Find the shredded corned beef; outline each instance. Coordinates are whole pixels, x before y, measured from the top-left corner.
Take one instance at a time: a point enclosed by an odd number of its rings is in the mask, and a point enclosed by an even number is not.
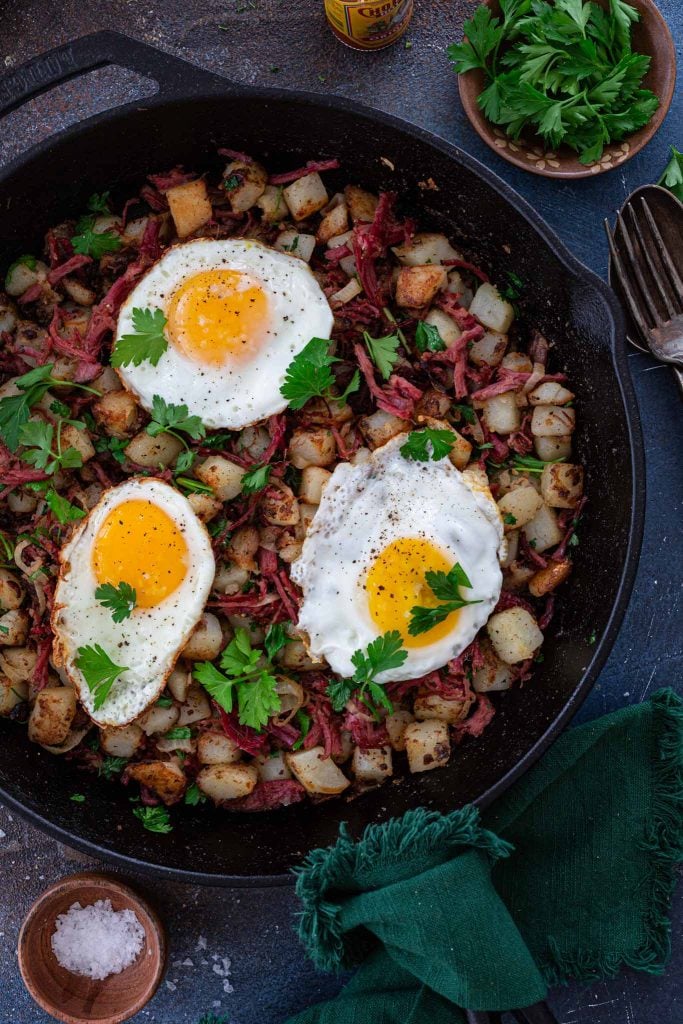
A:
[[[309,691],[309,700],[305,709],[311,718],[311,725],[303,743],[304,749],[309,749],[322,744],[326,756],[339,756],[342,752],[342,745],[339,716],[335,715],[328,698],[322,694],[314,693]],[[325,678],[325,690],[328,682]]]
[[[334,159],[323,161],[311,161],[307,162],[306,166],[292,171],[269,176],[269,184],[274,185],[286,185],[315,172],[319,173],[339,168],[340,164],[339,160]]]
[[[352,254],[352,251],[346,243],[327,249],[325,253],[325,259],[331,263],[337,263],[341,260]]]
[[[355,745],[362,749],[369,749],[389,744],[389,737],[384,723],[371,721],[367,716],[367,709],[362,711],[346,711],[343,722],[343,728],[349,732]]]
[[[531,418],[531,413],[526,413],[523,418],[519,429],[508,436],[507,441],[509,448],[521,455],[527,455],[533,448],[533,437],[530,432]]]
[[[403,419],[410,419],[414,412],[415,402],[422,397],[423,392],[406,380],[398,375],[392,375],[387,386],[381,387],[377,384],[373,365],[364,344],[358,343],[353,346],[356,358],[367,385],[378,406],[386,412]]]
[[[283,747],[289,749],[296,741],[300,735],[300,730],[290,723],[282,724],[276,724],[271,721],[266,728],[269,735]]]
[[[537,330],[533,330],[532,336],[528,351],[529,356],[533,363],[540,363],[546,366],[549,352],[549,345],[547,339]]]
[[[550,624],[554,616],[555,606],[555,595],[551,593],[547,595],[544,609],[538,620],[538,624],[541,631],[545,631]]]
[[[551,556],[553,560],[560,561],[566,557],[566,550],[575,531],[584,508],[587,501],[587,497],[582,497],[573,510],[569,510],[570,514],[569,524],[565,534],[561,542]]]
[[[168,210],[168,204],[164,195],[151,185],[147,184],[141,187],[139,194],[141,199],[155,212],[163,212]]]
[[[533,548],[530,544],[523,530],[519,534],[519,550],[523,560],[531,564],[540,568],[545,568],[547,564],[547,559]]]
[[[214,701],[214,707],[218,711],[222,727],[226,735],[246,753],[254,756],[267,753],[269,745],[267,736],[256,732],[248,726],[241,725],[235,712],[228,713]]]
[[[39,299],[43,293],[43,282],[37,282],[26,289],[27,290],[18,297],[17,302],[21,305],[27,305]]]
[[[495,462],[500,463],[504,462],[509,456],[509,448],[507,443],[496,433],[490,431],[483,425],[483,430],[485,438],[485,443],[493,445],[490,449],[484,450],[483,455],[485,459],[489,457]]]
[[[34,667],[32,677],[33,684],[36,690],[42,690],[47,686],[49,679],[49,661],[52,649],[52,641],[50,637],[37,642],[37,658]]]
[[[477,694],[474,710],[465,720],[457,723],[453,726],[456,742],[460,741],[464,736],[469,735],[473,737],[479,737],[491,721],[495,714],[495,709],[489,698],[483,694]]]
[[[254,162],[252,157],[240,151],[226,147],[222,147],[218,149],[218,155],[246,164],[251,164]]]
[[[472,273],[484,283],[489,283],[490,279],[488,275],[478,266],[468,261],[461,259],[450,259],[443,261],[443,265],[446,266],[458,269],[463,269]]]
[[[48,283],[53,286],[64,277],[71,274],[85,266],[92,264],[92,257],[85,255],[73,255],[65,262],[51,270],[47,276]]]
[[[510,370],[500,366],[497,372],[497,380],[491,384],[477,391],[472,393],[470,397],[474,400],[483,401],[501,394],[514,390],[518,390],[524,385],[531,375],[529,372],[519,372]]]
[[[179,165],[167,172],[148,175],[147,179],[159,192],[163,192],[196,179],[197,174],[184,172],[182,166]]]
[[[507,610],[511,608],[519,607],[524,609],[533,615],[534,609],[530,603],[518,594],[514,593],[510,591],[502,590],[498,601],[492,614]]]
[[[306,794],[304,787],[298,782],[292,779],[284,779],[282,780],[273,780],[261,781],[248,796],[223,803],[224,808],[231,811],[252,812],[266,811],[288,806],[303,800]]]
[[[268,418],[268,428],[271,440],[269,445],[261,457],[260,462],[265,463],[270,462],[275,454],[285,446],[285,440],[287,428],[287,424],[286,417],[282,414],[276,414]]]

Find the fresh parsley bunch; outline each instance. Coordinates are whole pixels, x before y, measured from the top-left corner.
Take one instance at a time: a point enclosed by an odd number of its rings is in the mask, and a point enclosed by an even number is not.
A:
[[[383,705],[391,714],[393,706],[383,686],[376,681],[376,677],[381,673],[400,666],[404,663],[408,655],[402,646],[402,637],[396,629],[378,637],[368,645],[365,652],[358,650],[354,652],[351,658],[355,671],[351,678],[332,680],[328,683],[327,694],[335,711],[341,712],[354,692],[358,691],[358,697],[365,705],[369,696],[376,705]]]
[[[523,134],[539,134],[552,150],[563,144],[577,151],[581,163],[589,164],[599,160],[606,144],[620,140],[646,125],[659,105],[657,95],[641,86],[650,64],[650,56],[632,52],[631,28],[641,15],[625,0],[610,0],[607,11],[591,0],[501,0],[502,18],[493,17],[489,8],[482,5],[464,25],[465,41],[449,47],[448,54],[458,74],[480,68],[486,76],[486,86],[477,100],[485,116],[515,140]]]

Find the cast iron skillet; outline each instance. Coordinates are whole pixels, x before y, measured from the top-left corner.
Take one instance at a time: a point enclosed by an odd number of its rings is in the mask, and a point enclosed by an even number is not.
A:
[[[174,829],[169,835],[148,834],[133,817],[125,788],[95,778],[27,742],[24,728],[5,721],[0,724],[0,793],[4,801],[50,834],[91,854],[180,880],[225,885],[282,884],[307,850],[333,842],[342,820],[354,831],[420,804],[444,811],[474,801],[483,806],[528,768],[560,733],[590,689],[616,637],[632,587],[641,539],[644,507],[644,459],[639,419],[623,349],[622,313],[607,286],[571,257],[549,228],[519,196],[482,165],[448,143],[398,119],[337,98],[237,85],[114,33],[98,33],[51,52],[0,80],[0,115],[57,83],[104,64],[123,65],[159,82],[158,95],[96,116],[35,147],[3,171],[0,180],[0,267],[27,251],[39,251],[46,227],[81,209],[88,194],[110,187],[123,196],[137,189],[146,174],[181,163],[193,168],[219,167],[215,149],[223,144],[266,158],[271,169],[292,169],[307,159],[339,156],[344,162],[338,181],[356,181],[374,189],[395,188],[424,221],[461,239],[466,252],[489,270],[494,281],[511,269],[527,283],[526,313],[549,338],[558,340],[555,369],[565,368],[578,395],[577,451],[587,468],[588,508],[572,580],[561,596],[560,609],[532,683],[502,697],[496,717],[481,739],[462,743],[446,769],[402,779],[355,800],[304,804],[261,816],[179,807],[173,811]],[[431,178],[439,190],[421,190],[416,184]],[[69,800],[75,790],[86,796],[84,805]]]

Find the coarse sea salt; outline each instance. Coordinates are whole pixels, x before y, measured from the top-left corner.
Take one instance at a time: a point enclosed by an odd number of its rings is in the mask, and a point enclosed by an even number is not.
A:
[[[76,901],[65,914],[60,914],[55,921],[56,928],[51,938],[52,949],[59,964],[73,974],[88,977],[94,980],[102,980],[110,975],[119,973],[134,963],[143,948],[145,932],[134,912],[129,909],[114,912],[110,899],[105,899],[84,907]]]

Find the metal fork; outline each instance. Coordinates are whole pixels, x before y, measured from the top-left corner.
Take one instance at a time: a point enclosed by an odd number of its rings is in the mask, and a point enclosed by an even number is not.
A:
[[[644,343],[654,357],[672,366],[683,395],[683,281],[677,265],[680,253],[673,254],[663,237],[652,210],[651,205],[644,196],[652,189],[656,191],[657,207],[659,213],[663,190],[655,186],[637,192],[627,200],[618,216],[614,233],[605,219],[605,226],[614,270],[624,299]],[[683,236],[683,207],[670,193],[665,193],[667,214],[678,220],[681,238]]]

